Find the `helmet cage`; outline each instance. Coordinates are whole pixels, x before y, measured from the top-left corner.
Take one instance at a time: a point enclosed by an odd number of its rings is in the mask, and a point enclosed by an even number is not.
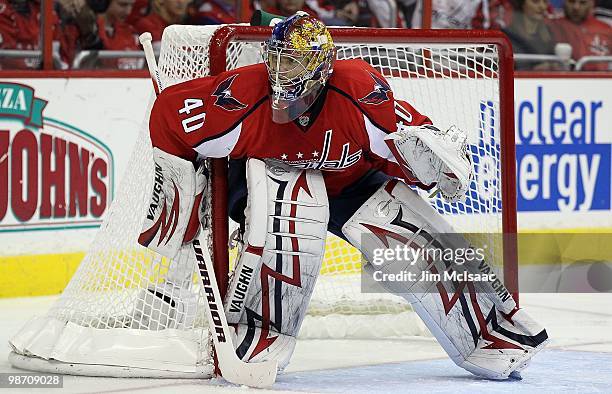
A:
[[[285,23],[289,26],[281,26],[281,34],[277,34],[276,27],[271,38],[264,44],[262,56],[267,69],[272,91],[272,98],[273,120],[278,123],[284,123],[294,120],[307,110],[310,105],[315,101],[333,70],[333,64],[336,55],[336,51],[330,36],[323,24],[317,20],[306,15],[296,15],[281,23]],[[291,30],[301,19],[314,26],[310,32]],[[316,34],[314,28],[319,28]]]
[[[317,49],[299,50],[288,48],[283,45],[278,45],[266,43],[264,50],[264,54],[263,59],[268,69],[269,79],[273,86],[279,86],[285,88],[289,88],[311,79],[319,79],[329,72],[329,67],[325,67],[328,63],[324,53]]]

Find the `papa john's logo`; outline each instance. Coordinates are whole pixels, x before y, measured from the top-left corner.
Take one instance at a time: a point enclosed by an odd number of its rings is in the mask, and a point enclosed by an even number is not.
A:
[[[35,97],[33,87],[16,83],[0,82],[0,232],[45,229],[64,229],[90,227],[98,227],[113,197],[113,175],[114,169],[112,153],[104,143],[86,132],[62,121],[42,116],[48,101]]]

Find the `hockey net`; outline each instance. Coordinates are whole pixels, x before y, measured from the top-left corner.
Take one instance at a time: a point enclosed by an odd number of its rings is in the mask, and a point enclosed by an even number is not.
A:
[[[118,193],[89,251],[62,295],[45,316],[32,320],[12,340],[11,363],[22,368],[75,374],[107,376],[206,377],[213,373],[212,350],[203,309],[204,300],[196,267],[193,268],[192,281],[179,290],[165,285],[176,264],[137,244],[143,213],[147,207],[153,176],[153,166],[147,114]],[[516,259],[511,248],[504,247],[495,235],[516,232],[514,192],[514,153],[512,121],[512,63],[507,44],[497,33],[356,29],[332,29],[340,59],[362,58],[376,67],[389,81],[397,98],[407,100],[443,130],[454,124],[469,132],[469,143],[476,174],[464,203],[448,203],[438,197],[422,196],[459,231],[491,235],[488,260],[512,288],[516,288]],[[301,337],[328,338],[427,335],[426,331],[402,298],[380,292],[363,294],[360,290],[361,257],[357,250],[339,238],[329,235],[324,261]],[[260,61],[261,43],[269,33],[268,29],[243,26],[171,26],[164,31],[159,62],[160,75],[163,87]],[[227,248],[231,228],[224,204],[226,196],[225,161],[212,162],[212,211],[215,239],[210,240],[210,252],[214,257],[220,282],[225,286],[236,252]],[[189,298],[191,304],[180,300]]]

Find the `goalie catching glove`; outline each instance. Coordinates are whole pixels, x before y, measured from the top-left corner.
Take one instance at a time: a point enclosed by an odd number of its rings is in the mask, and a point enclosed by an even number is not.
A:
[[[454,126],[450,127],[447,131],[442,131],[432,125],[414,126],[398,125],[398,131],[387,136],[385,141],[396,158],[401,168],[409,177],[416,176],[420,182],[426,185],[436,184],[443,197],[451,202],[462,201],[469,187],[473,173],[473,168],[467,148],[467,133]]]

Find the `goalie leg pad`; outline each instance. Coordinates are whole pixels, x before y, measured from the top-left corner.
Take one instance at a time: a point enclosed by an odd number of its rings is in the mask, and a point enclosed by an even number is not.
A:
[[[500,281],[496,279],[477,281],[427,280],[385,281],[381,282],[385,289],[406,298],[454,362],[461,367],[477,375],[493,379],[505,379],[512,373],[521,370],[533,355],[543,347],[548,338],[545,330],[522,310],[518,309],[513,299]],[[402,182],[391,180],[384,185],[365,203],[343,227],[343,231],[348,240],[361,251],[369,263],[363,268],[372,277],[376,270],[392,274],[412,271],[416,278],[421,278],[421,272],[439,273],[458,271],[475,274],[492,273],[491,267],[483,260],[470,260],[459,266],[453,262],[420,257],[412,263],[395,257],[382,263],[375,259],[381,255],[378,251],[405,245],[414,250],[470,248],[470,244],[463,236],[453,233],[452,227],[420,197]]]
[[[294,349],[296,337],[306,312],[323,259],[329,212],[327,194],[321,172],[314,170],[299,170],[280,162],[248,159],[247,166],[248,201],[246,210],[245,239],[225,300],[225,307],[228,323],[236,326],[237,354],[242,360],[255,362],[276,359],[281,370],[287,365]]]

